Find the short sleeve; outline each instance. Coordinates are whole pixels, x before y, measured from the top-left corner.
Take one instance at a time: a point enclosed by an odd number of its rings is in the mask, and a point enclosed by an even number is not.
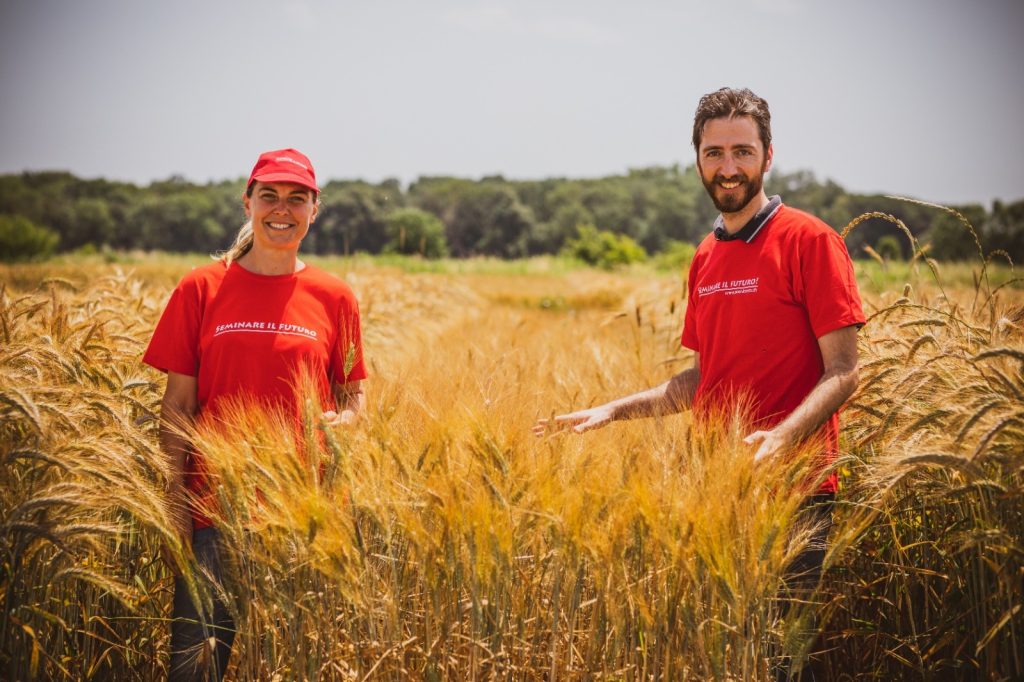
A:
[[[687,284],[687,298],[684,316],[684,321],[680,345],[700,353],[700,344],[697,330],[696,311],[697,299],[694,295],[698,273],[698,258],[695,254],[689,270]]]
[[[158,322],[143,358],[143,362],[163,372],[173,372],[190,376],[199,376],[199,349],[200,329],[202,318],[202,302],[199,287],[194,279],[186,276],[174,290]]]
[[[865,321],[852,264],[844,240],[835,232],[829,228],[809,237],[803,246],[800,261],[799,285],[814,335],[818,338],[838,329],[853,325],[862,326]]]
[[[364,379],[367,375],[364,363],[361,336],[361,329],[358,305],[353,296],[349,295],[342,299],[339,317],[339,325],[336,342],[332,350],[330,372],[331,379],[335,383],[343,384]]]

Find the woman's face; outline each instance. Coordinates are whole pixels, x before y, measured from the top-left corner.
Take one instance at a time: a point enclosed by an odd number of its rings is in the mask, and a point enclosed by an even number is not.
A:
[[[253,248],[297,251],[301,242],[315,218],[318,210],[315,192],[305,187],[291,183],[266,183],[255,181],[251,195],[244,196],[244,203],[246,214],[252,221],[254,239]]]

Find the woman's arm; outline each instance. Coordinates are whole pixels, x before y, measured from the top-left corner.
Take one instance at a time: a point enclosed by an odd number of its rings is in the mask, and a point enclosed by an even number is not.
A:
[[[185,460],[188,454],[190,444],[183,434],[183,430],[192,424],[198,409],[197,386],[197,378],[169,371],[161,406],[160,429],[159,441],[161,449],[167,458],[168,468],[168,477],[166,493],[166,501],[172,522],[184,546],[190,546],[192,532],[191,514],[188,506],[184,483]]]

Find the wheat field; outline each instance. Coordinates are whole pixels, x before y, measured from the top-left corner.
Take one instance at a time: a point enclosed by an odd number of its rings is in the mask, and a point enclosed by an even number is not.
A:
[[[861,384],[843,415],[841,484],[825,579],[818,593],[784,617],[776,602],[783,568],[812,531],[795,516],[809,462],[800,451],[769,469],[753,467],[739,415],[723,412],[716,429],[692,430],[687,414],[613,425],[597,433],[533,437],[535,419],[594,404],[659,383],[693,361],[678,341],[685,301],[684,272],[586,270],[543,259],[520,264],[464,263],[429,268],[359,259],[317,261],[351,283],[361,303],[369,378],[367,414],[357,428],[331,428],[308,396],[302,434],[281,425],[283,417],[240,407],[229,429],[191,434],[216,473],[219,525],[227,545],[227,585],[238,629],[229,680],[768,680],[774,659],[808,660],[819,680],[1022,679],[1024,671],[1024,295],[1006,266],[856,263],[869,322],[860,333]],[[133,256],[129,264],[82,258],[0,268],[0,504],[0,678],[150,680],[166,676],[172,570],[192,574],[189,554],[176,547],[162,500],[165,466],[157,448],[157,416],[164,378],[139,360],[174,282],[202,257]],[[192,580],[197,598],[210,598],[205,581]]]

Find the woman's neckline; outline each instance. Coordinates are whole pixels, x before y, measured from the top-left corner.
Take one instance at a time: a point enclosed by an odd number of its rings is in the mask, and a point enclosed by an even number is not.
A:
[[[282,272],[278,273],[270,272],[259,272],[251,269],[236,259],[226,266],[230,269],[233,265],[241,272],[247,275],[259,278],[271,278],[284,279],[298,276],[308,270],[308,266],[303,261],[297,261],[295,269],[289,272]]]
[[[253,267],[252,258],[246,259],[244,255],[243,257],[233,262],[233,264],[237,264],[239,268],[245,271],[246,273],[260,277],[281,277],[294,276],[306,270],[307,266],[304,262],[296,258],[291,269],[283,269],[277,272],[277,268],[271,267],[264,263],[263,266],[257,269]],[[246,260],[250,261],[247,264]]]

